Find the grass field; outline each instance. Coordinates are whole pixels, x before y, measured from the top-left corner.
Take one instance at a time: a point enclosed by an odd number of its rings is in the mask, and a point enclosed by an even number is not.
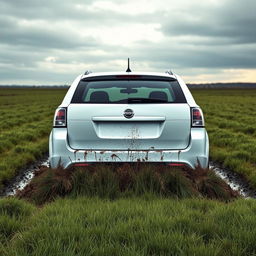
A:
[[[84,172],[77,172],[72,180],[73,184],[67,183],[59,177],[55,178],[62,187],[57,188],[52,183],[51,172],[39,179],[42,184],[48,184],[43,191],[38,191],[38,198],[34,192],[34,202],[41,204],[37,200],[45,196],[52,195],[54,191],[48,188],[60,189],[74,187],[74,191],[64,195],[54,194],[61,197],[52,202],[39,207],[22,199],[12,198],[0,199],[0,255],[6,256],[47,255],[51,256],[94,255],[208,255],[256,255],[256,200],[234,200],[228,203],[202,198],[196,198],[192,195],[184,192],[188,183],[184,182],[182,190],[175,175],[169,180],[177,182],[169,188],[179,188],[180,197],[169,196],[163,195],[162,190],[157,193],[152,193],[152,188],[159,189],[158,183],[152,182],[145,183],[146,190],[128,194],[124,197],[113,196],[116,186],[113,182],[106,184],[106,172],[102,172],[102,176],[96,175],[89,179],[91,186],[84,186],[83,182],[89,181]],[[46,153],[48,149],[47,141],[51,127],[54,110],[65,94],[65,90],[33,89],[0,89],[0,184],[13,177],[18,169]],[[245,176],[256,189],[256,182],[255,153],[256,145],[255,103],[256,90],[192,90],[197,102],[203,108],[210,140],[212,159],[229,168]],[[147,179],[138,177],[133,182],[142,182]],[[95,192],[95,183],[100,189]],[[169,191],[165,185],[165,193]]]
[[[5,181],[15,176],[17,170],[25,165],[34,161],[48,151],[48,138],[52,125],[52,121],[55,109],[60,103],[64,95],[66,90],[54,89],[8,89],[0,88],[0,189]]]
[[[55,200],[58,197],[63,197],[70,196],[75,197],[80,196],[91,197],[96,196],[113,200],[120,198],[126,198],[148,194],[154,195],[160,198],[191,198],[196,197],[212,199],[216,199],[227,202],[238,198],[238,193],[234,192],[221,178],[217,177],[213,171],[198,167],[194,170],[187,168],[175,168],[168,166],[145,163],[111,165],[102,163],[101,164],[85,167],[78,167],[66,169],[59,168],[53,169],[45,167],[40,169],[30,183],[24,190],[18,192],[16,198],[26,199],[35,204],[40,206]]]
[[[15,199],[1,199],[0,204],[0,254],[6,256],[48,256],[111,255],[128,255],[133,256],[138,255],[193,255],[200,256],[217,255],[221,256],[250,255],[256,255],[256,203],[252,200],[238,200],[228,204],[214,201],[195,199],[172,200],[149,196],[131,198],[114,200],[114,201],[83,197],[60,199],[42,208],[37,209],[29,203]]]
[[[212,159],[238,173],[243,175],[255,189],[256,187],[256,121],[256,89],[227,89],[217,90],[211,89],[209,90],[194,90],[192,92],[197,102],[203,109],[206,121],[206,125],[210,140],[210,155]]]
[[[36,158],[40,158],[48,149],[48,137],[52,124],[52,120],[55,108],[59,105],[67,89],[8,89],[0,88],[0,186],[15,175],[17,170],[28,163],[33,162]],[[252,186],[256,187],[256,125],[255,121],[256,117],[256,89],[247,89],[243,90],[239,89],[201,89],[192,91],[197,102],[203,109],[205,116],[206,124],[210,139],[210,152],[211,158],[224,166],[229,168],[245,176]]]

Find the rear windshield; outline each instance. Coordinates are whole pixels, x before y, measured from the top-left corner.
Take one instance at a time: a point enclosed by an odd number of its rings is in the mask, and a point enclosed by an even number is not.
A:
[[[71,103],[91,103],[89,104],[97,103],[107,104],[115,103],[113,104],[134,103],[186,103],[185,97],[179,84],[176,80],[172,81],[161,81],[139,80],[107,80],[105,81],[80,81],[80,82],[75,92]]]

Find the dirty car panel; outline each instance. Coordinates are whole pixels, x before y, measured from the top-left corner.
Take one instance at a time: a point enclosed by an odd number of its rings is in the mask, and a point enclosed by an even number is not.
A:
[[[99,74],[80,75],[72,84],[62,103],[56,111],[54,119],[54,126],[50,135],[49,145],[50,165],[54,168],[61,165],[65,168],[77,163],[118,162],[140,162],[183,163],[193,168],[199,163],[204,167],[208,167],[209,155],[209,143],[201,109],[195,102],[185,83],[176,75],[154,73],[140,74],[142,73],[131,74],[123,73]]]
[[[70,104],[67,116],[68,123],[67,125],[69,145],[72,149],[110,150],[141,149],[145,150],[153,147],[156,149],[183,149],[188,146],[190,134],[190,107],[186,104],[161,104],[160,106],[155,104],[135,104],[133,105],[107,104],[103,107],[99,104],[92,105],[88,104]],[[133,118],[128,120],[123,115],[126,108],[132,108],[135,114]],[[108,116],[108,119],[100,118],[100,117]]]

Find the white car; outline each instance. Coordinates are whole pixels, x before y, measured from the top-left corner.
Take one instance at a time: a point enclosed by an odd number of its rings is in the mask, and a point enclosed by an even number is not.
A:
[[[162,73],[137,73],[131,72],[93,73],[88,72],[77,77],[69,89],[62,103],[56,110],[49,142],[50,166],[54,168],[61,166],[65,168],[72,166],[86,166],[90,164],[101,162],[156,162],[163,163],[173,166],[181,166],[186,165],[192,168],[199,164],[204,168],[208,167],[209,159],[209,143],[202,111],[195,101],[186,85],[180,77],[170,72]]]

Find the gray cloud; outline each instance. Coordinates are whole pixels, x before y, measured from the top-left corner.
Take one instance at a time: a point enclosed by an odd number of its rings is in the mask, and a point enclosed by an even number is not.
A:
[[[35,20],[45,20],[53,22],[62,21],[66,22],[70,21],[75,22],[79,22],[85,26],[102,24],[103,26],[112,24],[118,22],[124,23],[149,22],[156,21],[163,12],[156,11],[153,16],[149,14],[139,15],[135,15],[132,13],[121,13],[111,10],[106,11],[97,9],[90,8],[91,4],[96,1],[92,0],[78,0],[74,1],[52,0],[53,1],[47,0],[43,2],[40,0],[14,0],[10,1],[6,0],[0,0],[0,9],[2,14],[8,14],[8,16],[16,17],[18,19]],[[120,0],[115,0],[114,2],[124,2],[126,1]]]
[[[175,48],[167,50],[154,50],[154,48],[148,49],[141,49],[141,52],[138,51],[139,60],[142,61],[145,56],[147,52],[150,52],[150,57],[148,56],[147,60],[152,66],[161,67],[162,69],[166,68],[171,67],[175,69],[190,68],[206,68],[210,69],[221,68],[227,69],[229,68],[233,69],[240,68],[238,69],[249,68],[256,68],[256,60],[255,62],[256,49],[252,50],[246,50],[237,52],[224,47],[217,50],[213,48],[195,49],[187,49],[183,48],[181,53],[181,48]]]
[[[170,5],[168,0],[163,0],[162,7],[155,3],[156,11],[142,12],[135,12],[118,8],[114,9],[92,8],[96,1],[92,0],[88,1],[78,0],[73,1],[47,0],[43,2],[38,0],[0,0],[0,83],[11,83],[16,80],[22,83],[67,83],[72,81],[76,75],[88,68],[98,71],[124,70],[125,59],[130,56],[134,62],[133,67],[137,70],[163,71],[171,67],[193,77],[197,71],[216,75],[227,69],[256,69],[256,35],[255,31],[256,19],[254,12],[256,8],[256,3],[252,0],[239,1],[219,0],[216,4],[202,3],[197,0],[191,0],[189,7],[185,3],[178,6]],[[136,0],[108,0],[111,2],[120,5],[124,3],[136,4]]]
[[[59,31],[57,30],[49,24],[41,24],[30,26],[20,23],[19,24],[20,20],[8,17],[0,17],[0,29],[1,37],[0,44],[17,45],[22,45],[26,47],[57,48],[55,49],[66,48],[87,47],[96,46],[97,44],[96,40],[92,37],[88,36],[83,38],[78,31],[65,29]]]
[[[241,44],[256,43],[256,32],[255,34],[256,18],[255,11],[256,7],[256,3],[254,0],[236,1],[228,0],[217,6],[198,7],[187,15],[175,15],[175,22],[172,20],[164,22],[162,28],[163,32],[170,36],[180,36],[184,35],[197,36],[209,38],[210,37],[213,41],[221,39],[228,39],[230,44]]]

